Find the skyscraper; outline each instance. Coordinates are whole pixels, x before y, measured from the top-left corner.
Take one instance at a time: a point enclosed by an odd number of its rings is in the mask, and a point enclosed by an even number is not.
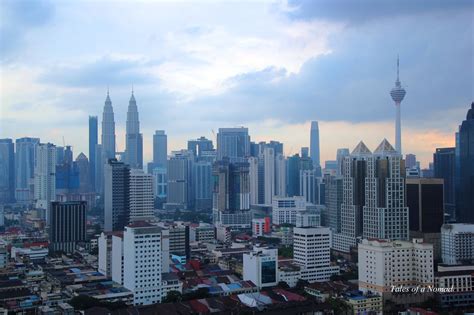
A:
[[[343,181],[341,175],[331,175],[327,174],[324,176],[325,190],[325,196],[326,214],[325,220],[326,226],[330,227],[333,233],[340,233],[341,229],[341,208],[343,196]]]
[[[195,197],[195,210],[208,210],[212,209],[212,163],[207,161],[198,161],[193,164],[193,181]]]
[[[142,135],[140,132],[139,116],[135,98],[132,89],[132,94],[129,103],[127,115],[126,130],[126,148],[125,157],[127,162],[131,168],[142,169],[143,167],[143,140]]]
[[[474,145],[474,101],[468,111],[466,118],[462,123],[459,130],[459,148],[460,174],[459,185],[457,203],[456,214],[457,222],[462,223],[474,223]]]
[[[52,202],[49,218],[50,217],[49,235],[50,247],[52,251],[62,251],[70,253],[74,252],[75,249],[78,242],[86,242],[86,201],[74,201],[72,202]]]
[[[311,158],[313,162],[313,166],[316,170],[316,168],[320,168],[320,152],[319,133],[319,129],[318,122],[316,121],[312,121],[311,123],[310,144],[310,152]]]
[[[34,196],[36,203],[36,207],[40,209],[44,209],[47,222],[49,223],[49,215],[50,205],[52,201],[55,201],[56,195],[56,146],[50,143],[45,144],[38,144],[36,147],[36,156],[34,172]]]
[[[264,203],[268,205],[272,204],[272,199],[275,194],[275,158],[274,149],[270,147],[265,147],[263,151],[263,155],[261,157],[263,160],[264,170],[263,174],[264,192]]]
[[[226,157],[232,162],[245,162],[247,157],[250,156],[250,137],[248,133],[248,128],[241,127],[239,128],[219,128],[217,136],[217,159],[221,160]]]
[[[391,90],[390,94],[392,98],[395,103],[396,109],[396,126],[395,131],[396,147],[396,151],[400,154],[402,154],[401,123],[401,103],[404,98],[406,94],[405,89],[401,85],[399,78],[399,60],[397,56],[397,79],[395,82],[395,87]]]
[[[95,191],[95,174],[96,154],[96,147],[98,143],[98,116],[89,116],[89,162],[90,184],[91,191]]]
[[[194,151],[193,152],[196,157],[201,157],[204,151],[210,151],[214,150],[212,140],[206,139],[205,137],[201,136],[200,138],[193,140],[189,140],[188,143],[188,150]]]
[[[130,217],[130,168],[125,164],[114,159],[109,159],[107,164],[104,165],[104,231],[109,232],[123,230],[125,226],[129,223]]]
[[[451,148],[437,148],[433,155],[434,173],[434,178],[440,178],[444,179],[444,210],[452,217],[449,219],[454,219],[455,215],[455,147]]]
[[[192,151],[184,150],[174,152],[168,161],[167,172],[167,207],[183,209],[192,209],[194,205],[194,189],[192,179],[192,171],[194,156]]]
[[[345,157],[350,155],[349,149],[347,148],[340,148],[338,149],[337,150],[337,157],[336,155],[337,166],[336,175],[342,175],[342,165],[344,158]]]
[[[14,202],[15,198],[15,166],[14,145],[12,139],[0,139],[0,204]]]
[[[111,100],[108,91],[107,95],[103,110],[102,127],[102,142],[101,140],[102,159],[101,164],[105,164],[109,161],[107,160],[115,158],[116,151],[115,132],[115,127],[114,114]],[[99,176],[103,176],[102,174]]]
[[[40,143],[40,138],[24,138],[16,139],[15,167],[16,171],[16,186],[15,197],[18,202],[29,202],[33,200],[34,186],[34,173],[36,150],[36,146]]]
[[[416,155],[414,154],[406,154],[405,161],[406,159],[406,168],[410,169],[412,168],[416,168],[417,166]]]
[[[167,136],[164,130],[156,130],[154,135],[153,138],[153,162],[155,167],[166,167],[167,157]]]
[[[76,168],[78,173],[79,179],[79,185],[78,190],[80,193],[84,193],[89,192],[91,191],[90,174],[92,173],[90,170],[90,163],[88,159],[85,155],[85,154],[81,152],[77,157],[74,163],[74,168]]]

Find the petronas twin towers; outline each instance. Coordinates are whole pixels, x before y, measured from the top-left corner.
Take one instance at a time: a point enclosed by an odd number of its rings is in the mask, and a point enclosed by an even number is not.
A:
[[[126,148],[123,157],[125,163],[129,164],[131,168],[142,169],[143,167],[143,138],[140,129],[139,116],[136,102],[133,91],[130,99],[127,113],[126,130]],[[102,155],[103,163],[106,163],[107,159],[115,158],[116,154],[115,127],[114,114],[109,92],[107,92],[107,96],[105,102],[102,123]]]

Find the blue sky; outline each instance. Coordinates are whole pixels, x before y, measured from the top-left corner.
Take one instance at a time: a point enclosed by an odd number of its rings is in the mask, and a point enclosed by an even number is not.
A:
[[[187,139],[203,136],[213,138],[212,131],[220,127],[248,126],[253,140],[279,140],[285,142],[285,153],[291,154],[309,144],[309,120],[320,120],[322,159],[333,159],[338,147],[353,147],[362,139],[373,149],[384,137],[393,142],[395,109],[389,95],[396,77],[396,55],[400,55],[400,78],[407,91],[402,107],[404,152],[416,153],[424,164],[429,161],[435,148],[454,144],[454,133],[473,99],[474,85],[474,10],[472,1],[374,1],[321,0],[317,1],[176,1],[25,1],[1,0],[0,44],[0,100],[1,104],[0,137],[40,136],[41,140],[62,144],[62,138],[74,146],[75,156],[82,151],[87,154],[87,115],[101,115],[106,90],[109,85],[116,118],[118,149],[123,150],[126,112],[132,84],[137,99],[145,145],[145,160],[151,159],[151,137],[155,129],[165,129],[169,136],[170,150],[185,147]]]

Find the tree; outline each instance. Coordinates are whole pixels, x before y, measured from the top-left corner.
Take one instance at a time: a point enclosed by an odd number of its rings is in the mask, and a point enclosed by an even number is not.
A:
[[[307,280],[299,279],[296,284],[295,288],[301,291],[304,290],[305,287],[309,285],[309,282]]]
[[[351,306],[341,299],[332,298],[328,298],[330,299],[327,299],[327,302],[331,307],[335,314],[348,314],[351,310]]]
[[[183,298],[182,294],[178,291],[172,290],[173,291],[169,291],[167,295],[162,301],[162,303],[171,303],[180,302],[182,299]]]
[[[293,258],[293,247],[291,246],[287,246],[289,247],[282,247],[278,249],[278,255],[284,257],[289,258]]]

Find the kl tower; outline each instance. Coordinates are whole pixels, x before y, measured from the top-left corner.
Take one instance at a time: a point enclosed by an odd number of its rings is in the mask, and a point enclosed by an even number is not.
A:
[[[401,143],[401,102],[404,98],[406,94],[405,89],[401,85],[399,78],[399,59],[397,56],[397,79],[395,82],[395,87],[391,90],[390,94],[392,98],[395,103],[396,109],[396,125],[395,129],[396,147],[396,151],[400,154],[402,154]]]

